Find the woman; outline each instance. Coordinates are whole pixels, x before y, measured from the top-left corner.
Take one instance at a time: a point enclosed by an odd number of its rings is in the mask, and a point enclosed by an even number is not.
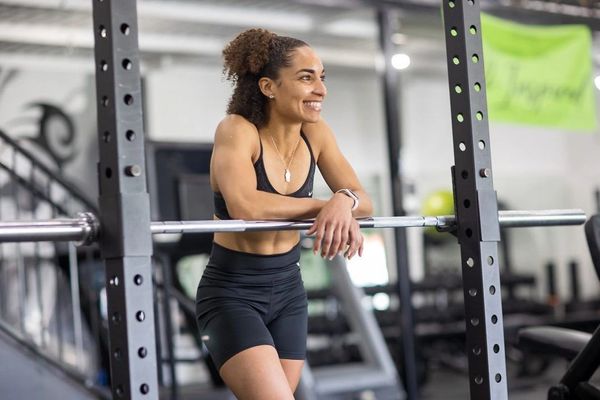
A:
[[[322,103],[326,94],[323,65],[313,50],[303,41],[277,35],[263,29],[252,29],[239,34],[223,51],[225,75],[235,86],[227,111],[228,115],[217,127],[211,164],[211,186],[214,192],[216,218],[254,220],[316,218],[307,234],[315,235],[314,252],[331,259],[341,251],[348,258],[362,254],[363,238],[354,217],[367,217],[372,211],[371,201],[361,186],[354,171],[339,150],[332,132],[320,117]],[[211,257],[199,285],[197,295],[197,316],[202,339],[211,354],[224,381],[239,399],[275,400],[291,399],[299,381],[306,351],[307,319],[307,301],[299,270],[299,234],[295,231],[215,233]],[[312,199],[312,189],[315,166],[319,168],[325,180],[334,193],[329,200]]]

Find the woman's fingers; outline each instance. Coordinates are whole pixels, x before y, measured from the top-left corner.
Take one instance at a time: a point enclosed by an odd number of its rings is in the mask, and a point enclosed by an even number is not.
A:
[[[355,255],[359,248],[362,242],[363,238],[357,223],[352,226],[350,233],[351,233],[349,242],[348,243],[349,247],[345,255],[349,260]]]
[[[331,246],[333,241],[333,237],[335,233],[335,226],[332,224],[327,224],[324,228],[324,233],[322,238],[321,247],[321,256],[324,257],[324,258],[328,256],[329,252]]]
[[[356,238],[354,231],[353,233],[348,244],[349,245],[347,250],[345,254],[344,255],[347,259],[351,259],[356,253],[358,249],[358,242]]]
[[[358,222],[350,215],[343,215],[337,212],[328,210],[330,212],[323,212],[318,216],[307,232],[308,235],[315,235],[313,247],[313,253],[322,255],[322,257],[331,259],[339,253],[343,253],[345,257],[351,258],[358,253],[362,256],[364,238],[362,236]]]
[[[336,250],[339,246],[340,238],[339,239],[340,234],[338,229],[332,231],[331,238],[328,249],[326,249],[328,250],[323,252],[323,257],[330,259],[331,259],[335,256],[336,252]]]
[[[342,249],[345,247],[348,240],[348,230],[345,226],[340,226],[334,233],[332,243],[328,254],[328,258],[331,259],[340,252],[344,250]]]
[[[313,223],[314,228],[313,232],[315,233],[315,237],[313,245],[313,253],[317,255],[321,248],[321,242],[323,238],[324,233],[324,229],[323,224],[319,223],[318,224],[316,220],[314,225]],[[313,228],[312,226],[311,229]]]
[[[358,254],[361,258],[363,254],[364,241],[364,238],[361,233],[360,238],[360,244],[358,252]]]

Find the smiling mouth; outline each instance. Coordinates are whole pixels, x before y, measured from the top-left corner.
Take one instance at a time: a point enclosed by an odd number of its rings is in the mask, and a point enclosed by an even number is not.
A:
[[[307,107],[315,111],[321,111],[322,107],[322,103],[319,101],[308,101],[303,103],[307,106],[305,107]]]

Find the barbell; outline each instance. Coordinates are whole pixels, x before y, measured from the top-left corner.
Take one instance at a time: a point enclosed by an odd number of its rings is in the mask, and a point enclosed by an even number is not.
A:
[[[72,241],[85,245],[91,244],[97,240],[101,228],[97,217],[91,212],[78,213],[75,218],[28,221],[0,221],[0,243],[11,242],[67,241]],[[256,221],[236,220],[201,220],[197,221],[167,221],[151,222],[151,234],[171,234],[262,231],[293,230],[307,230],[313,224],[312,220],[289,221],[285,220],[260,220]],[[579,225],[586,221],[586,215],[581,209],[565,209],[561,210],[507,211],[498,211],[499,225],[504,228]],[[458,224],[454,215],[444,216],[409,216],[373,217],[357,219],[360,228],[389,228],[434,227],[441,231],[450,231]]]

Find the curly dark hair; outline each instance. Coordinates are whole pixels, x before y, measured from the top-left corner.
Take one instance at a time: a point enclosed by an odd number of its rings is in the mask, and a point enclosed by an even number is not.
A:
[[[268,118],[267,98],[260,90],[258,83],[260,78],[265,77],[276,79],[279,75],[279,69],[291,65],[291,55],[294,49],[309,45],[301,40],[279,35],[264,29],[250,29],[240,33],[237,37],[227,44],[223,51],[224,63],[223,72],[227,80],[231,81],[234,87],[233,93],[227,107],[227,114],[240,114],[258,127],[264,126]]]

